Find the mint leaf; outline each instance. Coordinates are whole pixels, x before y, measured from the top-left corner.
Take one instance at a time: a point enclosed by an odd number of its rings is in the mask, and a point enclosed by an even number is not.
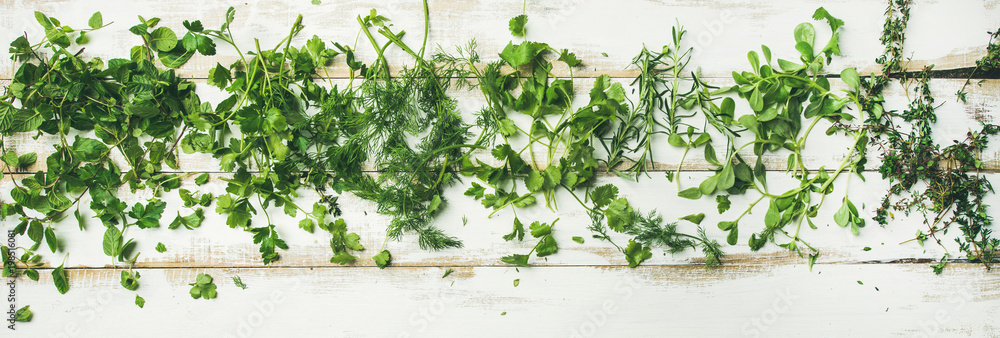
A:
[[[67,275],[62,264],[52,271],[52,276],[54,284],[57,290],[61,294],[65,294],[70,288]]]
[[[30,306],[26,305],[27,306],[22,307],[15,312],[13,316],[15,322],[30,322],[33,316],[31,309],[30,311]]]
[[[165,52],[173,50],[177,46],[178,40],[177,36],[170,28],[164,27],[159,27],[150,34],[150,38],[149,45],[153,48],[161,52]]]

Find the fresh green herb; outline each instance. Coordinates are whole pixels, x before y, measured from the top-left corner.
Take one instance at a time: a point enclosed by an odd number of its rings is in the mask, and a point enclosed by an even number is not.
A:
[[[376,264],[381,270],[388,266],[391,262],[391,255],[388,250],[384,250],[376,255],[372,257]]]
[[[57,290],[61,294],[65,294],[69,289],[69,284],[67,275],[62,265],[61,265],[52,271],[52,277]]]
[[[140,296],[137,294],[135,298],[135,305],[136,305],[141,308],[144,308],[145,303],[145,299]]]
[[[1000,133],[1000,127],[985,123],[979,132],[968,131],[965,140],[957,140],[946,146],[937,144],[933,136],[933,127],[937,121],[935,101],[929,83],[931,66],[927,66],[912,79],[904,73],[902,44],[905,39],[905,30],[909,15],[910,2],[906,0],[890,1],[882,39],[887,51],[875,61],[883,65],[883,74],[872,78],[871,82],[863,83],[868,93],[863,99],[864,107],[875,114],[866,122],[873,131],[874,140],[884,152],[879,173],[891,183],[888,194],[884,198],[873,219],[885,226],[894,216],[892,211],[910,213],[915,210],[921,214],[928,228],[927,233],[919,230],[914,239],[921,245],[929,239],[944,247],[938,235],[947,232],[951,225],[957,223],[962,235],[955,239],[960,249],[972,261],[981,262],[988,270],[996,259],[995,253],[1000,241],[992,236],[992,217],[987,215],[984,199],[994,191],[988,180],[979,173],[983,166],[979,155],[986,147],[990,137]],[[902,74],[901,83],[915,82],[913,100],[903,112],[884,109],[881,91],[893,74]],[[947,265],[947,253],[938,264],[932,266],[937,274]],[[982,66],[992,67],[989,51]],[[998,49],[991,38],[989,50]],[[960,99],[964,101],[963,87],[959,92]],[[838,212],[842,221],[845,217],[842,212]],[[858,214],[852,210],[850,218]]]
[[[217,295],[216,286],[213,282],[213,278],[206,274],[199,273],[196,278],[196,282],[188,285],[192,286],[189,293],[193,299],[204,298],[205,300],[216,298]]]
[[[234,276],[231,278],[235,286],[236,286],[244,290],[247,289],[248,286],[247,285],[243,283],[242,279],[238,276]]]
[[[195,183],[200,186],[205,184],[209,181],[210,177],[208,173],[204,173],[200,175],[195,179]]]
[[[970,74],[962,88],[957,91],[956,94],[961,102],[966,103],[967,101],[967,93],[965,89],[970,82],[975,73],[980,70],[985,71],[991,71],[1000,69],[1000,28],[999,28],[993,32],[987,32],[990,36],[989,42],[988,42],[986,55],[976,61],[976,66]]]
[[[451,268],[447,268],[449,269],[446,269],[442,277],[440,278],[444,278],[448,276],[453,273],[453,269]]]
[[[155,250],[160,253],[164,253],[167,249],[165,245],[161,242],[156,244]]]
[[[550,224],[537,222],[533,222],[529,228],[531,236],[540,240],[527,254],[517,254],[501,257],[503,262],[509,264],[526,267],[530,266],[528,262],[531,255],[535,253],[537,257],[544,257],[555,253],[559,250],[554,237],[552,235],[552,229],[558,220],[558,218]]]
[[[33,316],[31,309],[30,311],[30,306],[26,305],[16,310],[13,316],[15,322],[30,322]]]
[[[733,221],[719,222],[719,228],[728,231],[727,242],[734,244],[739,241],[738,232],[742,218],[749,214],[755,206],[766,199],[767,208],[763,218],[764,230],[751,235],[748,244],[752,250],[760,250],[767,242],[776,242],[776,235],[782,235],[791,240],[779,245],[804,257],[808,252],[811,266],[816,250],[800,237],[801,225],[807,223],[814,228],[811,220],[833,190],[832,184],[845,173],[855,173],[863,179],[864,154],[869,139],[867,129],[851,127],[848,123],[858,117],[845,111],[848,103],[860,104],[858,98],[860,89],[855,70],[844,70],[841,75],[851,88],[844,91],[845,97],[836,95],[827,79],[819,76],[825,63],[831,62],[832,56],[840,54],[838,29],[844,24],[823,8],[818,8],[812,17],[817,20],[825,20],[831,28],[832,36],[825,45],[817,45],[815,27],[809,22],[798,25],[794,31],[798,61],[778,59],[776,68],[770,49],[762,45],[762,56],[753,50],[747,55],[752,70],[732,73],[737,86],[733,88],[749,105],[754,113],[738,117],[738,122],[756,137],[754,141],[743,145],[728,154],[714,175],[700,184],[699,189],[703,195],[723,190],[729,194],[743,194],[751,190],[760,195],[748,208]],[[809,135],[817,124],[824,120],[834,123],[827,133],[845,132],[853,138],[852,144],[842,163],[831,173],[824,168],[808,169],[803,162],[803,152]],[[780,149],[790,150],[786,169],[799,181],[799,187],[780,193],[770,191],[766,181],[766,174],[761,155]],[[843,226],[850,225],[856,235],[864,223],[850,201],[845,198],[843,207],[836,218],[837,223]],[[752,167],[736,152],[751,145],[758,158]],[[728,197],[717,197],[720,214],[731,206]],[[791,224],[796,225],[793,233],[784,228]],[[813,193],[820,193],[820,198],[813,197]]]
[[[126,290],[134,291],[138,289],[139,285],[138,279],[140,278],[140,274],[137,272],[125,271],[121,271],[121,279],[120,283]]]

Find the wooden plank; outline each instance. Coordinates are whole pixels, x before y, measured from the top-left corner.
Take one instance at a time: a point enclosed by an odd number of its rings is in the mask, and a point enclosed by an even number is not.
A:
[[[883,49],[878,40],[883,26],[885,1],[861,0],[833,2],[818,0],[783,0],[752,4],[724,0],[675,2],[636,0],[610,2],[575,0],[557,2],[529,1],[527,5],[529,39],[550,43],[554,48],[567,48],[576,53],[586,64],[573,72],[578,77],[595,77],[601,74],[630,77],[636,73],[628,65],[643,45],[655,49],[669,42],[671,28],[677,19],[689,29],[686,46],[696,48],[694,64],[700,66],[705,77],[728,77],[732,70],[747,67],[746,51],[759,50],[761,44],[769,45],[777,58],[797,59],[792,38],[793,29],[801,22],[813,22],[819,32],[818,41],[826,41],[828,30],[824,22],[812,21],[811,16],[816,8],[823,6],[847,23],[841,35],[841,48],[844,54],[829,67],[837,74],[843,67],[858,67],[862,74],[879,71],[874,61]],[[254,38],[259,38],[263,49],[272,46],[284,37],[300,12],[306,28],[293,42],[300,45],[313,35],[355,46],[363,60],[374,60],[374,53],[364,37],[358,41],[357,15],[367,15],[371,7],[393,20],[393,30],[407,30],[405,42],[416,50],[423,40],[423,9],[419,1],[385,3],[369,0],[327,1],[318,7],[302,0],[288,3],[272,1],[236,4],[237,15],[232,30],[241,50],[252,50]],[[209,28],[218,27],[230,2],[214,0],[198,2],[197,7],[181,2],[169,3],[146,0],[115,3],[114,7],[62,1],[26,2],[7,0],[0,3],[0,41],[10,41],[26,32],[36,39],[44,34],[35,22],[33,12],[37,10],[58,18],[70,26],[85,27],[90,13],[101,9],[105,20],[116,24],[94,33],[87,54],[104,58],[127,57],[129,48],[141,42],[126,29],[136,23],[135,14],[165,19],[160,24],[183,34],[182,20],[200,20]],[[991,1],[963,0],[942,2],[921,2],[914,4],[907,36],[906,55],[913,58],[907,69],[918,70],[928,64],[935,64],[937,69],[972,67],[985,52],[989,36],[984,32],[996,29],[1000,7]],[[447,52],[476,38],[485,62],[498,59],[497,55],[510,40],[507,21],[522,12],[522,3],[496,0],[456,1],[429,1],[431,21],[428,49],[441,45]],[[217,57],[196,57],[181,72],[184,76],[203,77],[216,63],[229,64],[237,59],[235,49],[222,46]],[[413,62],[403,52],[393,47],[388,55],[396,69]],[[341,62],[330,70],[333,77],[344,77],[349,74]],[[9,63],[0,63],[0,78],[10,78],[12,71]],[[556,68],[556,74],[567,75],[566,68]],[[628,17],[625,22],[611,20]],[[3,49],[0,58],[8,58]]]
[[[943,145],[951,144],[952,140],[964,139],[967,132],[981,130],[981,123],[999,123],[996,118],[1000,112],[1000,98],[994,94],[1000,90],[1000,80],[989,80],[966,87],[968,103],[957,102],[954,93],[962,87],[965,81],[952,79],[936,79],[931,81],[931,87],[940,105],[936,111],[939,118],[933,134],[935,141]],[[835,169],[839,166],[851,145],[851,138],[841,134],[825,135],[824,131],[832,124],[824,121],[817,125],[807,142],[803,161],[809,169],[823,167]],[[716,169],[715,165],[705,161],[703,148],[694,149],[684,156],[683,148],[667,145],[665,136],[654,136],[653,171],[677,171],[682,155],[684,159],[681,170],[702,171]],[[35,139],[36,133],[19,133],[6,138],[6,149],[19,153],[36,152],[41,160],[55,151],[50,145],[59,143],[57,136],[45,134]],[[208,154],[200,153],[188,154],[180,153],[178,160],[181,172],[219,172],[219,161]],[[475,114],[486,104],[481,91],[462,89],[451,93],[457,101],[466,121],[474,124]],[[909,103],[912,89],[895,82],[887,87],[885,94],[887,109],[903,111]],[[785,171],[790,152],[786,150],[764,154],[764,162],[768,170]],[[214,87],[207,85],[204,80],[196,80],[198,91],[203,101],[214,103],[224,100],[228,95]],[[985,169],[990,170],[1000,169],[1000,142],[994,142],[981,156]],[[577,94],[573,107],[584,107],[589,101],[588,93],[593,84],[593,79],[578,79],[576,83]],[[881,148],[873,143],[868,150],[869,161],[866,168],[875,171],[880,165]],[[737,103],[736,117],[751,113],[749,104],[730,93]],[[718,156],[724,156],[725,138],[717,133],[712,133]],[[476,151],[477,158],[489,164],[498,165],[497,161],[486,151]],[[532,122],[525,114],[510,114],[519,125],[527,126]],[[735,85],[730,79],[711,79],[710,84],[722,87]],[[750,164],[757,159],[749,146],[740,153]],[[128,165],[118,151],[112,151],[113,159],[123,169]],[[533,148],[537,158],[544,158],[546,154],[545,146],[537,145]],[[512,137],[513,145],[519,149],[527,143],[524,137]],[[28,172],[44,170],[44,161],[40,160],[28,168]],[[736,141],[739,146],[753,141],[750,132]],[[704,125],[700,115],[686,122],[696,126]],[[846,88],[840,81],[833,80],[834,90]],[[369,162],[365,165],[365,170],[377,170],[375,163]],[[614,79],[627,86],[631,81],[627,79]],[[626,86],[630,99],[634,99],[636,94]],[[346,85],[347,80],[338,80],[336,85]],[[857,114],[856,109],[852,107],[850,113]],[[598,144],[598,152],[603,151]]]
[[[557,212],[540,205],[517,211],[522,222],[560,220],[553,230],[561,252],[543,259],[532,257],[530,268],[514,268],[500,263],[500,256],[528,252],[535,242],[507,243],[500,237],[510,231],[513,214],[507,209],[490,218],[489,211],[462,193],[470,180],[445,192],[446,205],[435,224],[466,242],[465,249],[430,252],[419,249],[412,234],[388,243],[395,265],[380,271],[369,261],[342,267],[329,263],[329,235],[298,230],[294,219],[271,207],[268,211],[290,248],[279,262],[264,267],[248,233],[228,228],[210,206],[207,219],[199,230],[129,229],[125,237],[136,239],[142,252],[135,270],[141,273],[139,293],[148,302],[143,310],[134,307],[135,294],[120,287],[119,272],[100,248],[104,227],[91,218],[82,232],[72,218],[55,224],[60,252],[53,254],[40,249],[47,263],[38,282],[18,278],[10,306],[32,305],[34,321],[16,325],[18,335],[62,337],[137,334],[152,336],[303,336],[320,332],[336,336],[718,336],[996,336],[1000,292],[995,287],[999,277],[976,264],[953,263],[938,277],[928,266],[946,251],[930,242],[922,246],[908,240],[925,227],[920,216],[897,215],[888,227],[867,226],[858,237],[832,223],[832,215],[846,193],[868,219],[889,184],[870,172],[865,183],[855,177],[836,186],[816,220],[818,230],[802,229],[802,236],[822,252],[811,272],[805,260],[772,244],[755,253],[744,246],[751,232],[762,229],[763,205],[742,220],[739,246],[725,246],[724,266],[706,271],[697,252],[666,255],[659,248],[642,267],[628,269],[622,255],[611,245],[589,237],[587,213],[566,192],[557,196]],[[863,74],[877,71],[885,0],[779,0],[770,2],[625,0],[610,2],[577,0],[547,1],[528,0],[529,38],[574,51],[586,63],[574,70],[581,107],[594,77],[606,73],[627,84],[637,72],[628,63],[641,46],[657,49],[668,41],[676,17],[689,29],[687,45],[695,48],[695,65],[712,84],[731,85],[730,71],[748,68],[745,53],[768,44],[777,58],[796,59],[791,30],[822,5],[847,22],[840,39],[844,55],[827,68],[832,73],[854,66]],[[424,36],[421,1],[328,0],[318,7],[307,2],[256,1],[233,4],[217,0],[166,2],[142,0],[99,6],[80,1],[36,1],[0,0],[0,41],[9,41],[27,31],[32,38],[42,36],[31,12],[40,10],[81,28],[94,10],[102,10],[111,27],[94,33],[84,54],[104,58],[125,57],[138,39],[127,31],[138,15],[163,17],[162,24],[183,33],[182,20],[202,19],[206,27],[218,27],[227,6],[238,7],[233,31],[243,52],[259,37],[263,48],[275,45],[300,12],[307,27],[293,42],[301,45],[312,35],[353,45],[358,35],[357,17],[374,7],[393,20],[395,30],[407,29],[406,43],[417,47]],[[988,30],[998,29],[999,1],[954,0],[914,3],[904,54],[912,59],[906,69],[970,67],[985,51]],[[493,0],[430,0],[430,44],[450,50],[476,37],[485,61],[492,61],[509,40],[507,19],[521,13],[522,2]],[[706,212],[704,224],[710,237],[724,243],[725,235],[715,224],[738,216],[756,195],[733,197],[733,208],[719,216],[710,196],[693,202],[676,197],[678,185],[665,179],[663,171],[676,169],[681,150],[661,146],[651,178],[634,183],[603,175],[598,183],[614,182],[634,206],[642,210],[658,209],[668,223],[693,212]],[[934,138],[944,145],[984,122],[997,123],[999,80],[987,80],[982,87],[970,87],[970,104],[955,104],[953,95],[963,80],[933,80],[932,87],[941,106]],[[381,248],[388,218],[377,214],[373,204],[346,193],[339,198],[349,230],[359,234],[369,257]],[[222,45],[218,57],[196,57],[178,73],[198,80],[205,101],[219,102],[221,93],[202,84],[209,68],[236,61],[236,50]],[[836,166],[848,146],[846,137],[816,135],[809,143],[807,167]],[[201,153],[181,156],[181,172],[213,172],[211,183],[197,188],[217,195],[225,192],[217,161]],[[679,176],[680,188],[693,187],[708,176],[710,167],[698,151],[690,153]],[[48,155],[55,138],[22,134],[5,138],[7,149]],[[215,276],[220,297],[211,301],[189,299],[188,290],[199,272]],[[71,290],[63,296],[56,292],[49,272],[66,254]],[[479,92],[454,92],[464,113],[472,113],[483,104]],[[995,144],[983,156],[991,182],[1000,176],[1000,149]],[[894,83],[885,93],[892,109],[905,108],[909,90]],[[772,192],[784,191],[797,183],[777,171],[768,180]],[[176,192],[167,192],[163,226],[180,211]],[[392,47],[387,54],[395,71],[413,62],[402,52]],[[786,153],[765,157],[769,170],[783,170]],[[14,73],[12,62],[0,62],[0,87]],[[364,37],[356,45],[363,60],[375,59]],[[134,195],[121,192],[129,205],[150,198],[149,191]],[[341,58],[328,75],[342,79],[348,75]],[[0,200],[6,200],[13,183],[6,176],[0,183]],[[959,256],[952,233],[941,238],[954,258]],[[307,209],[318,196],[303,191],[299,203]],[[242,291],[232,284],[231,276],[240,276],[249,288]],[[822,42],[826,37],[825,23],[813,21]],[[0,234],[17,223],[10,218],[0,223]],[[694,233],[695,225],[680,221],[681,232]],[[162,255],[152,250],[158,241],[169,247]],[[555,75],[569,76],[567,68],[556,66]],[[587,238],[583,245],[571,241],[573,235]],[[28,246],[26,237],[16,237],[17,245]],[[185,188],[195,188],[190,177],[184,180]],[[254,225],[266,225],[258,213]],[[750,111],[741,103],[737,115]],[[993,195],[985,204],[998,205]],[[628,238],[615,235],[619,245]]]
[[[918,212],[910,216],[894,211],[895,220],[884,228],[870,220],[889,184],[870,175],[866,183],[854,176],[849,180],[850,188],[845,190],[844,180],[834,186],[835,192],[828,196],[814,221],[818,229],[795,223],[784,228],[791,234],[801,227],[801,237],[820,252],[819,263],[886,262],[904,260],[938,260],[946,250],[930,241],[923,245],[911,240],[918,230],[927,231]],[[385,247],[393,254],[393,264],[399,266],[502,266],[501,256],[528,253],[536,242],[527,235],[524,242],[505,242],[501,237],[511,231],[514,215],[508,208],[489,218],[490,211],[463,193],[471,182],[448,188],[442,197],[446,202],[433,224],[464,242],[464,248],[431,252],[418,248],[415,234],[406,234],[398,241],[387,241]],[[615,177],[602,178],[597,184],[614,183],[636,209],[646,212],[657,210],[667,223],[678,222],[678,231],[693,234],[697,231],[695,224],[678,219],[689,214],[704,213],[706,217],[702,224],[710,238],[724,244],[725,264],[758,265],[802,264],[806,260],[771,243],[759,252],[750,251],[746,244],[751,233],[762,231],[766,200],[740,221],[739,242],[736,246],[725,245],[727,233],[715,227],[718,222],[735,220],[759,195],[753,192],[732,197],[732,208],[720,215],[713,197],[690,200],[677,197],[677,183],[668,181],[660,174],[634,184]],[[214,205],[206,208],[203,225],[194,231],[165,228],[178,214],[189,215],[193,210],[184,208],[176,192],[168,192],[159,197],[168,204],[159,229],[129,228],[124,237],[134,238],[141,253],[137,262],[139,267],[262,267],[257,245],[253,244],[251,234],[225,226],[225,217],[215,213]],[[543,198],[534,206],[517,210],[517,216],[526,226],[535,221],[550,223],[558,219],[553,231],[560,249],[558,254],[542,258],[532,257],[531,264],[554,266],[579,265],[627,265],[623,255],[610,244],[593,238],[587,228],[591,223],[585,209],[570,195],[563,191],[555,199],[556,212],[545,208]],[[86,230],[80,231],[74,216],[53,225],[58,238],[60,252],[53,254],[43,245],[39,252],[50,266],[61,261],[66,252],[72,253],[65,264],[74,267],[107,267],[114,262],[103,253],[101,245],[105,229],[88,208],[90,196],[81,199]],[[311,235],[296,226],[304,216],[292,217],[283,214],[280,207],[267,209],[271,221],[290,248],[280,251],[282,259],[271,264],[279,267],[332,266],[328,235],[319,230]],[[374,266],[367,258],[381,251],[390,218],[376,213],[375,204],[345,193],[338,198],[349,231],[358,233],[367,251],[357,253],[363,260],[356,265]],[[859,237],[833,223],[833,215],[840,207],[845,192],[868,222]],[[671,255],[656,247],[654,257],[643,264],[656,265],[702,264],[702,253],[690,250]],[[224,194],[225,184],[215,175],[208,184],[196,188],[189,176],[182,187],[216,195]],[[799,184],[789,177],[772,175],[768,180],[771,193],[781,193]],[[709,175],[703,172],[685,172],[680,177],[680,189],[696,186]],[[956,230],[940,238],[954,258],[963,258],[953,239],[961,233]],[[308,211],[318,198],[314,192],[300,191],[299,205]],[[130,205],[152,197],[148,191],[135,195],[124,193],[120,197]],[[258,211],[252,226],[267,226],[267,221],[260,206],[253,205]],[[613,233],[617,245],[627,245],[629,236]],[[167,253],[158,253],[152,249],[161,241],[168,247]],[[5,197],[13,186],[6,179],[0,189]],[[1000,198],[991,195],[986,205],[1000,205]],[[27,246],[31,241],[25,237],[18,237],[19,246]],[[11,230],[17,223],[8,220],[1,229]],[[582,245],[571,240],[574,235],[586,238]],[[777,243],[786,243],[790,240],[779,233]],[[991,181],[999,179],[998,174],[988,174]]]
[[[837,265],[817,265],[811,273],[805,266],[735,266],[709,270],[698,267],[592,267],[524,268],[459,267],[448,278],[441,278],[445,269],[439,267],[375,269],[302,268],[286,269],[141,269],[140,288],[134,293],[120,287],[117,270],[69,270],[71,289],[65,296],[57,293],[47,272],[39,281],[17,280],[17,306],[30,305],[35,314],[32,323],[16,323],[18,336],[109,336],[126,332],[154,337],[183,335],[222,337],[325,335],[361,337],[466,336],[508,337],[517,335],[586,337],[595,336],[661,337],[666,336],[992,336],[1000,334],[997,322],[983,319],[1000,315],[1000,293],[995,286],[1000,278],[976,265],[954,264],[941,276],[934,275],[925,264]],[[187,293],[198,272],[211,275],[218,286],[218,299],[192,300]],[[241,291],[229,279],[239,275],[248,288]],[[138,309],[133,303],[136,293],[146,300],[144,309]]]

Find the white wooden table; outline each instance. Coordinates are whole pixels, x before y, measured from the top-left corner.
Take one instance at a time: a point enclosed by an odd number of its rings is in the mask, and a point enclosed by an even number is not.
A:
[[[389,244],[394,266],[381,271],[369,261],[351,267],[329,264],[329,238],[299,230],[291,218],[277,224],[290,247],[279,261],[264,267],[248,234],[225,226],[224,219],[207,209],[204,226],[193,231],[160,228],[132,232],[143,254],[136,266],[142,287],[134,293],[119,286],[119,272],[102,253],[99,222],[81,232],[69,221],[58,224],[63,252],[44,255],[50,269],[66,251],[71,290],[58,295],[47,269],[37,283],[22,277],[16,281],[16,306],[30,305],[35,318],[0,337],[106,337],[119,334],[150,337],[421,336],[753,336],[1000,336],[1000,277],[976,264],[951,263],[943,275],[935,275],[928,263],[943,256],[936,245],[899,244],[925,228],[916,218],[899,217],[884,229],[870,223],[858,237],[832,223],[835,206],[822,211],[817,228],[804,235],[822,254],[811,272],[802,258],[772,244],[755,253],[745,246],[751,230],[743,231],[739,246],[727,246],[723,267],[705,270],[697,253],[664,254],[660,251],[638,268],[628,268],[624,257],[609,244],[589,237],[587,214],[566,195],[559,195],[562,207],[556,214],[540,206],[521,213],[520,218],[547,221],[560,217],[555,233],[561,251],[532,267],[519,269],[500,263],[500,256],[526,252],[533,243],[503,242],[513,216],[503,212],[487,220],[488,211],[453,187],[445,195],[451,202],[436,224],[465,242],[466,248],[436,252],[420,251],[413,235]],[[586,65],[573,73],[585,89],[596,75],[609,74],[627,84],[636,73],[627,64],[644,44],[653,49],[668,43],[675,18],[687,27],[697,64],[710,84],[731,84],[730,71],[747,68],[746,53],[767,44],[777,57],[796,58],[791,30],[821,6],[846,22],[841,38],[843,56],[835,58],[829,70],[857,67],[861,74],[877,72],[885,0],[674,1],[670,0],[529,0],[527,6],[529,38],[576,52]],[[92,34],[86,56],[127,57],[129,47],[140,42],[126,30],[141,16],[163,18],[162,24],[184,32],[181,21],[200,19],[208,27],[218,26],[227,7],[237,7],[233,31],[239,44],[251,45],[254,37],[269,45],[279,40],[300,12],[306,28],[294,42],[301,43],[314,34],[328,41],[353,42],[358,30],[356,17],[375,7],[398,28],[408,30],[407,41],[421,41],[423,22],[421,1],[326,0],[315,6],[309,0],[230,2],[211,0],[141,1],[45,1],[1,0],[0,5],[0,41],[10,41],[20,34],[42,35],[31,13],[37,10],[79,27],[98,9],[111,26]],[[937,70],[970,67],[985,53],[986,31],[1000,28],[1000,0],[915,0],[905,46],[913,71],[934,63]],[[431,0],[430,43],[450,50],[474,37],[484,58],[492,61],[510,39],[506,20],[521,13],[522,1],[476,0]],[[676,186],[665,179],[662,171],[674,169],[681,150],[664,146],[653,176],[634,185],[608,175],[602,181],[615,182],[636,206],[644,210],[657,208],[668,221],[695,212],[706,212],[710,237],[726,242],[714,223],[734,218],[748,204],[747,197],[733,197],[733,209],[719,216],[710,198],[692,201],[676,197]],[[981,121],[998,123],[1000,80],[986,80],[981,87],[969,86],[968,104],[955,103],[954,93],[965,80],[936,78],[931,83],[941,105],[935,134],[940,143],[962,136]],[[339,197],[347,224],[370,249],[380,245],[388,218],[375,213],[373,204],[347,194]],[[810,140],[808,167],[836,166],[850,144],[844,137],[819,135]],[[871,171],[866,182],[851,180],[851,196],[869,218],[889,185]],[[197,57],[178,72],[202,84],[210,66],[235,60],[235,51],[220,46],[218,57]],[[188,286],[200,272],[215,276],[219,297],[210,301],[190,299]],[[191,154],[180,161],[183,170],[221,176],[215,158]],[[705,160],[689,157],[679,179],[691,187],[709,175]],[[8,138],[8,146],[21,152],[51,153],[47,138]],[[903,109],[908,101],[906,90],[896,82],[886,90],[890,107]],[[455,91],[464,111],[470,114],[483,105],[481,94]],[[773,184],[794,183],[780,178],[785,156],[767,157]],[[995,146],[983,156],[994,182],[1000,165],[1000,153]],[[12,78],[12,63],[0,61],[0,86]],[[205,84],[199,90],[206,101],[222,96]],[[223,182],[215,178],[202,191],[223,192]],[[180,205],[176,194],[169,194],[167,216]],[[228,278],[238,275],[250,287],[241,291]],[[0,185],[5,200],[12,186],[8,176]],[[147,300],[142,310],[132,303],[136,292]],[[347,75],[341,63],[330,70],[335,78]],[[757,232],[761,216],[742,225]],[[389,59],[407,60],[400,51],[390,49]],[[359,57],[371,61],[374,53],[362,47]],[[152,249],[158,241],[169,247],[162,255]],[[125,195],[133,203],[150,196]],[[11,230],[16,223],[7,220],[0,229]],[[582,245],[570,240],[573,236],[588,238]],[[816,23],[823,42],[826,25]],[[446,268],[455,272],[442,279]]]

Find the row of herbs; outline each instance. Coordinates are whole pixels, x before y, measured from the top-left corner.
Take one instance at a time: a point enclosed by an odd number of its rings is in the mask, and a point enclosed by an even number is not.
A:
[[[10,52],[19,67],[0,99],[0,132],[4,138],[27,133],[55,143],[40,172],[22,172],[39,160],[35,154],[2,149],[3,172],[13,176],[9,202],[0,205],[0,217],[17,222],[14,232],[34,243],[4,254],[4,276],[24,275],[36,281],[43,262],[38,250],[60,251],[56,223],[72,215],[84,231],[90,215],[103,226],[103,251],[121,271],[123,288],[138,290],[140,274],[132,269],[140,253],[128,233],[165,225],[172,230],[200,228],[209,208],[226,217],[226,226],[248,232],[266,265],[280,259],[280,251],[288,248],[268,210],[298,218],[300,231],[328,233],[332,263],[344,265],[371,259],[381,269],[391,264],[388,240],[414,233],[422,250],[461,248],[463,243],[434,224],[445,205],[444,190],[470,179],[466,194],[493,213],[510,212],[515,217],[506,241],[536,241],[528,253],[503,256],[502,263],[527,267],[533,258],[558,253],[556,220],[520,220],[517,210],[544,206],[556,212],[558,194],[570,194],[590,216],[592,237],[615,246],[633,268],[651,257],[654,248],[673,253],[700,249],[709,268],[722,263],[722,246],[701,227],[704,212],[681,218],[698,225],[696,233],[684,233],[656,212],[635,209],[615,185],[596,183],[604,171],[633,182],[649,179],[654,167],[654,148],[665,142],[684,151],[675,171],[666,173],[684,199],[714,198],[718,214],[731,209],[730,195],[748,195],[751,202],[737,218],[717,223],[730,245],[737,245],[741,231],[753,231],[747,243],[754,252],[771,242],[799,254],[812,266],[820,253],[799,235],[804,224],[811,228],[825,202],[840,205],[832,220],[856,234],[867,224],[845,190],[843,199],[827,201],[836,186],[864,174],[868,148],[882,148],[880,173],[893,184],[875,219],[884,226],[896,211],[923,213],[929,230],[917,233],[917,240],[935,239],[954,223],[960,226],[959,246],[966,256],[989,267],[999,241],[991,236],[984,198],[993,189],[982,175],[979,154],[999,128],[991,124],[946,148],[933,143],[934,103],[926,70],[914,78],[906,76],[902,48],[909,7],[907,0],[890,0],[883,39],[882,73],[863,77],[849,67],[838,74],[846,89],[832,89],[826,66],[840,53],[839,32],[845,23],[820,7],[812,17],[829,27],[831,39],[819,42],[813,23],[798,24],[793,33],[797,54],[791,60],[774,57],[767,45],[748,53],[749,68],[731,73],[736,85],[722,88],[705,83],[692,68],[692,49],[684,49],[685,28],[676,25],[669,44],[658,50],[643,49],[631,62],[638,74],[627,88],[606,75],[595,78],[586,106],[574,107],[577,89],[572,71],[583,63],[568,50],[525,39],[527,15],[513,17],[508,26],[514,38],[495,59],[481,58],[474,41],[451,52],[427,50],[427,2],[423,43],[412,49],[386,18],[375,11],[357,18],[359,33],[354,45],[325,42],[315,35],[299,47],[292,42],[304,28],[300,17],[275,46],[238,46],[230,28],[237,14],[230,8],[218,30],[185,20],[183,36],[142,16],[129,30],[139,42],[125,59],[86,58],[81,52],[90,32],[107,26],[98,11],[84,28],[71,28],[37,11],[35,17],[47,34],[35,43],[24,35],[11,43]],[[346,192],[375,203],[378,212],[391,217],[381,246],[371,256],[340,216],[338,197]],[[207,83],[229,96],[214,105],[200,100],[193,82],[174,72],[196,55],[213,56],[219,43],[234,48],[239,58],[230,65],[218,64],[208,72]],[[193,174],[178,173],[181,154],[206,153],[219,160],[221,171],[233,173],[221,195],[180,188]],[[827,135],[844,134],[852,143],[837,168],[807,168],[804,159],[810,134],[821,121]],[[904,84],[915,84],[915,100],[902,113],[885,108],[882,89],[900,73]],[[785,192],[769,188],[764,155],[788,154],[786,178],[799,183]],[[713,172],[701,182],[682,182],[679,174],[689,151],[702,151]],[[481,93],[486,103],[468,122],[450,92],[464,87]],[[215,298],[213,279],[203,274],[192,286],[191,297]],[[411,59],[392,63],[412,65],[394,73],[384,51],[397,47]],[[70,289],[64,260],[51,274],[60,294]],[[176,192],[185,205],[172,219],[161,196]],[[997,67],[997,44],[991,39],[988,54],[977,66],[985,71]],[[345,66],[350,73],[347,85],[334,82],[325,69]],[[123,192],[151,192],[152,198],[129,205],[120,198]],[[359,44],[369,44],[378,57],[367,63],[354,56]],[[309,206],[298,195],[308,189],[320,197]],[[745,102],[751,111],[737,116],[737,99]],[[211,176],[203,173],[192,180],[199,186],[209,182]],[[555,66],[569,68],[568,78],[553,74]],[[754,211],[764,210],[762,219],[750,220]]]

